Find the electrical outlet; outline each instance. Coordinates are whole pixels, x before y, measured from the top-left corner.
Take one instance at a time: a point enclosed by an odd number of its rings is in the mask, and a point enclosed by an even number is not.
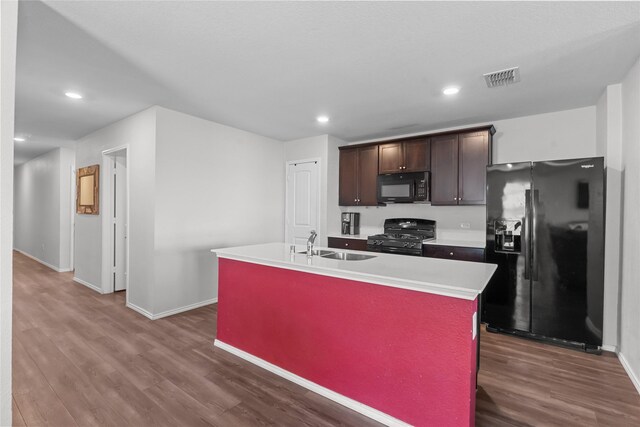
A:
[[[470,223],[464,222],[462,223],[460,223],[460,228],[463,229],[470,229]]]

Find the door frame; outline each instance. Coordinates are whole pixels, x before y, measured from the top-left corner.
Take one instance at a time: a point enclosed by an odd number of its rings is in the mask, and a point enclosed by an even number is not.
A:
[[[69,267],[70,271],[75,271],[75,227],[76,205],[76,190],[77,192],[76,183],[76,177],[75,158],[71,167],[70,176],[70,221],[70,242]]]
[[[321,238],[323,231],[321,216],[322,206],[322,187],[321,189],[322,181],[322,167],[321,158],[318,157],[314,158],[308,158],[296,160],[286,161],[285,166],[285,222],[284,239],[286,243],[289,243],[289,220],[288,207],[289,199],[288,195],[289,185],[289,166],[302,163],[310,163],[315,162],[318,166],[318,181],[317,186],[318,190],[317,201],[317,222],[316,231],[319,238]]]
[[[102,195],[101,199],[102,219],[102,294],[114,293],[112,277],[112,256],[114,249],[113,229],[110,214],[113,207],[113,187],[111,177],[113,173],[112,163],[114,154],[124,150],[127,161],[126,176],[126,213],[125,218],[127,226],[127,238],[125,243],[127,272],[126,277],[126,304],[129,305],[130,291],[129,267],[130,247],[129,241],[130,219],[130,154],[129,145],[127,144],[102,151],[102,175],[100,179],[101,191]]]

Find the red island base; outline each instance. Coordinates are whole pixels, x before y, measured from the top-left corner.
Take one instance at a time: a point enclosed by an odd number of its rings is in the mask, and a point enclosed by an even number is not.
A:
[[[475,418],[476,361],[477,342],[474,326],[477,301],[451,297],[227,259],[219,258],[219,295],[216,345],[368,416],[390,425],[441,426],[473,426]]]

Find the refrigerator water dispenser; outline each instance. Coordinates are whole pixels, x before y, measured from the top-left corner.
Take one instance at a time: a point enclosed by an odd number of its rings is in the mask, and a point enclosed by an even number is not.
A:
[[[494,225],[495,235],[495,250],[501,252],[520,253],[521,249],[521,239],[522,221],[515,219],[503,219],[495,221]]]

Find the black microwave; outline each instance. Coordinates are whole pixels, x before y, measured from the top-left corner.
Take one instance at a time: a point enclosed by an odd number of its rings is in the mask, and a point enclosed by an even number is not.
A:
[[[430,201],[430,177],[429,172],[416,172],[412,173],[393,174],[379,175],[377,179],[377,199],[379,203],[402,203],[425,202]]]

